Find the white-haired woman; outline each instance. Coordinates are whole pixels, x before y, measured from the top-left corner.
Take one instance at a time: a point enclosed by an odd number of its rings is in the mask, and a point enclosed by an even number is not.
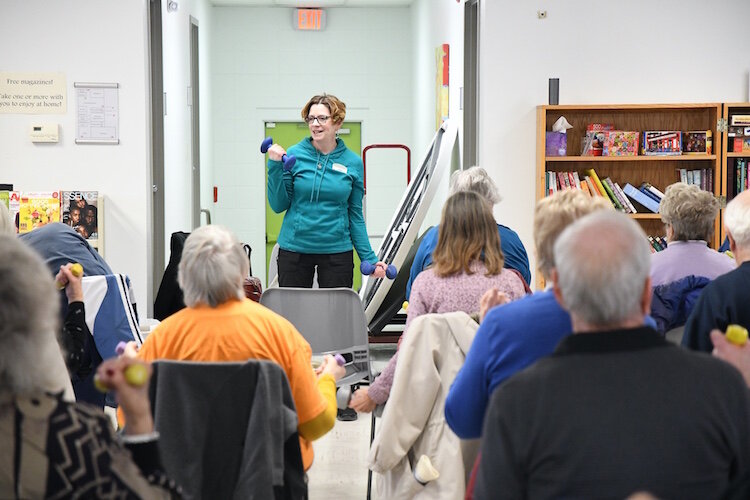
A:
[[[451,178],[451,195],[461,191],[471,191],[477,193],[492,207],[502,200],[496,185],[484,168],[478,166],[474,166],[466,170],[454,172]],[[528,285],[531,281],[531,277],[526,249],[515,231],[501,224],[497,224],[501,247],[505,262],[504,267],[517,271]],[[433,252],[437,246],[439,237],[439,224],[429,229],[424,235],[414,258],[410,271],[410,276],[406,286],[405,299],[409,299],[412,285],[418,274],[433,264]]]
[[[274,312],[246,298],[243,289],[243,281],[248,272],[248,259],[236,237],[228,230],[219,226],[210,225],[196,229],[186,240],[178,270],[178,283],[183,291],[186,307],[165,319],[147,338],[138,352],[140,358],[148,361],[159,359],[212,362],[236,362],[251,359],[273,360],[285,369],[298,415],[301,454],[305,470],[311,466],[313,459],[312,441],[327,433],[333,427],[336,417],[335,382],[346,372],[329,355],[315,374],[311,367],[311,347],[292,324]]]
[[[126,367],[140,361],[115,359],[104,362],[98,372],[103,383],[117,391],[119,402],[130,423],[124,432],[125,445],[117,438],[107,417],[99,410],[62,401],[58,375],[51,367],[63,362],[56,338],[58,327],[58,299],[52,279],[40,258],[14,236],[0,235],[0,333],[0,498],[41,498],[100,497],[108,494],[124,498],[166,498],[179,495],[179,491],[168,481],[161,468],[146,387],[132,387],[125,382],[123,372]]]
[[[652,286],[657,286],[673,282],[691,275],[711,280],[734,269],[736,265],[732,259],[708,247],[707,243],[713,235],[715,220],[720,208],[719,202],[711,193],[701,189],[697,186],[678,182],[667,187],[664,198],[660,204],[660,216],[665,225],[668,245],[665,250],[652,254],[651,269]]]

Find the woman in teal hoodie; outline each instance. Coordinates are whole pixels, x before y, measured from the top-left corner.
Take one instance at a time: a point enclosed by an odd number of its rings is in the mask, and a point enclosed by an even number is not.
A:
[[[346,105],[335,96],[323,94],[310,99],[302,109],[301,116],[308,125],[311,135],[289,149],[288,154],[296,156],[296,162],[290,171],[283,171],[281,157],[288,152],[276,143],[269,148],[267,193],[270,206],[277,213],[286,210],[278,240],[279,246],[278,265],[279,285],[283,287],[311,287],[316,266],[318,273],[318,283],[321,288],[338,287],[351,287],[353,283],[353,247],[362,261],[376,263],[373,277],[385,277],[386,264],[379,262],[370,244],[364,221],[362,202],[364,191],[364,170],[361,158],[349,149],[336,134],[345,119]]]

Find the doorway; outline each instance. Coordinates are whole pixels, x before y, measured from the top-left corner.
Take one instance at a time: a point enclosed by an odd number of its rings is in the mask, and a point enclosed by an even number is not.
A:
[[[274,142],[287,148],[299,142],[309,135],[309,130],[307,124],[300,122],[265,122],[264,137],[273,137]],[[277,242],[285,212],[278,214],[271,210],[267,197],[265,202],[266,208],[266,271],[268,269],[273,248]],[[349,149],[361,156],[361,122],[350,122],[344,121],[339,131],[338,135]],[[353,288],[358,291],[361,286],[361,274],[359,270],[360,261],[355,250],[354,255],[354,269]],[[267,276],[267,285],[271,278]],[[266,173],[266,187],[267,185],[267,171]]]
[[[463,126],[463,165],[467,166],[478,165],[479,117],[479,38],[480,21],[479,0],[467,0],[464,6],[464,83],[462,95],[462,105],[464,113]]]
[[[192,228],[195,229],[200,226],[201,203],[200,190],[200,125],[199,80],[199,34],[198,21],[190,15],[190,80],[189,101],[191,121],[191,202],[191,216]],[[210,223],[210,214],[208,218],[207,223]]]

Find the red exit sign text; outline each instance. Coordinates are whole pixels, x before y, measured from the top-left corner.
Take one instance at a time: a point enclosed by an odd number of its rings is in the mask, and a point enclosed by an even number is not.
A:
[[[308,30],[319,31],[325,28],[325,12],[321,9],[296,9],[295,24],[295,28],[299,30]]]

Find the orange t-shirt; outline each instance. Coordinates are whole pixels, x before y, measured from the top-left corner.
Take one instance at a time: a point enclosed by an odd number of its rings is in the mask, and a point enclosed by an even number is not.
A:
[[[215,308],[204,306],[182,309],[160,323],[141,346],[139,356],[142,360],[153,361],[161,359],[212,362],[232,362],[259,359],[274,361],[282,367],[288,378],[300,425],[312,420],[326,409],[327,403],[316,385],[316,378],[311,365],[312,348],[291,323],[276,313],[248,299],[229,301]],[[300,447],[305,470],[309,469],[313,460],[312,444],[300,436]]]

